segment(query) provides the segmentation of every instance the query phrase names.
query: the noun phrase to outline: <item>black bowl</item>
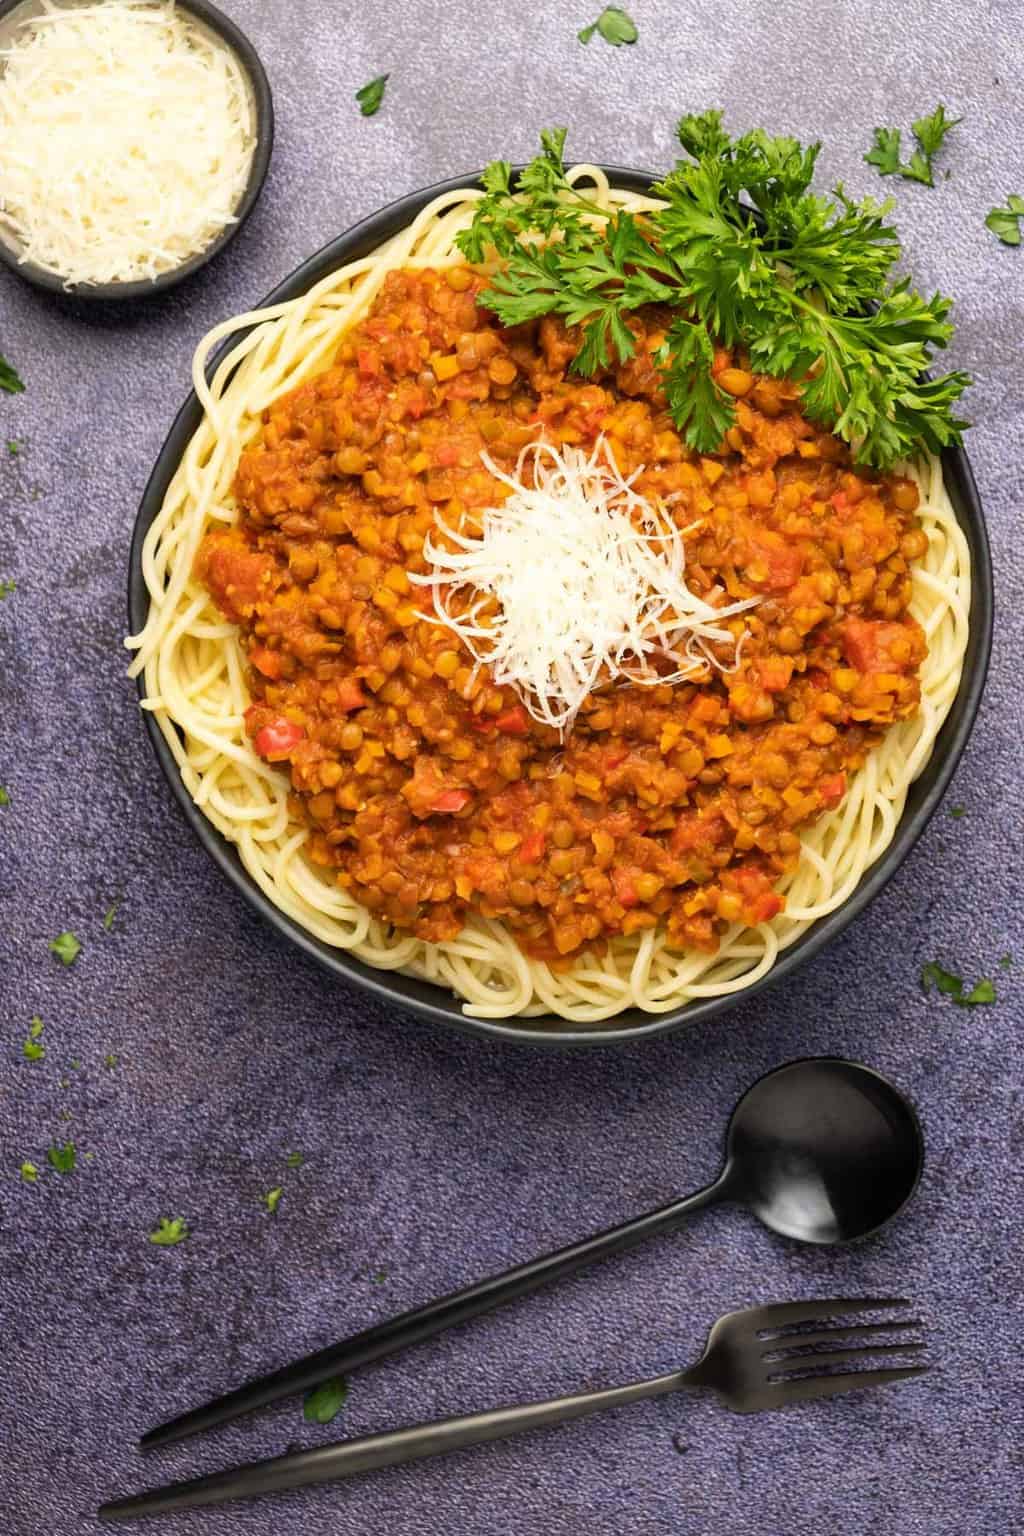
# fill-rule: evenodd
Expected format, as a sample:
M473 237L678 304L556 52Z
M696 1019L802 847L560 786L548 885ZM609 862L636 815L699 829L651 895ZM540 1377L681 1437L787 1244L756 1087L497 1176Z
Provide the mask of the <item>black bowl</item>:
M692 1022L709 1020L786 977L838 935L886 884L909 853L940 802L966 745L981 699L990 651L993 610L992 571L987 533L971 469L964 451L956 449L943 453L944 480L969 545L973 565L969 640L963 675L954 703L939 733L928 766L912 786L892 843L844 904L817 923L787 949L764 977L736 994L697 1000L669 1013L651 1015L632 1008L601 1024L582 1026L551 1016L535 1019L484 1020L464 1017L458 998L435 984L372 968L315 938L272 904L244 868L236 852L194 804L182 782L175 760L152 714L143 716L158 760L184 814L206 851L244 899L282 935L335 975L378 997L427 1018L491 1040L574 1046L630 1042L662 1036ZM314 254L262 302L264 306L295 298L342 264L363 258L409 223L431 199L452 189L480 185L478 174L456 177L397 200L364 220ZM193 392L182 406L158 458L142 499L130 551L129 616L134 633L145 624L149 603L140 563L143 541L186 446L201 420L201 408ZM612 184L645 193L656 178L629 168L605 167ZM236 333L207 364L211 376L227 349L240 339Z
M0 260L28 282L41 289L86 301L125 301L165 292L207 265L236 236L252 212L265 182L273 147L274 113L270 83L254 46L231 19L206 0L177 0L177 5L223 41L236 56L249 87L256 124L257 140L246 186L235 211L235 222L228 225L201 251L156 278L99 284L67 284L60 274L29 261L20 263L18 248L0 231ZM0 0L0 26L15 12L33 6L36 0Z

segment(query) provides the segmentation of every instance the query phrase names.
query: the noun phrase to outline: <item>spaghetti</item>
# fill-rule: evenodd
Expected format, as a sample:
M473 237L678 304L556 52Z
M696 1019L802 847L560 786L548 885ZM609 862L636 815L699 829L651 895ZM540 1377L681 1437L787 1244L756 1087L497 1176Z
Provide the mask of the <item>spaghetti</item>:
M473 1017L558 1015L578 1023L595 1023L633 1006L653 1014L678 1008L690 999L738 992L768 972L779 953L817 920L845 902L892 838L910 785L923 768L957 689L966 647L970 588L969 555L934 459L906 469L921 491L918 515L928 546L913 568L912 616L921 624L928 649L920 669L921 703L916 717L893 724L852 777L841 804L802 829L798 866L778 884L786 910L754 927L731 924L715 954L674 946L661 925L612 938L600 956L585 951L563 970L524 954L509 925L474 912L456 937L435 944L383 922L305 856L311 829L291 818L288 778L255 753L246 731L246 659L234 624L226 621L193 569L197 551L212 529L231 527L239 515L231 492L240 456L260 432L262 412L275 400L329 367L345 335L365 316L391 270L443 269L463 263L453 239L471 220L477 192L458 188L429 204L411 225L370 256L330 274L300 298L225 322L206 337L195 354L194 383L205 413L144 542L143 573L151 599L147 625L129 644L137 652L132 671L145 671L146 707L154 712L194 801L231 843L257 885L281 910L324 943L350 951L369 965L411 973L455 991ZM613 189L594 167L576 167L571 179L591 181L601 205L639 212L656 206L655 200ZM204 369L213 347L238 332L244 333L207 382Z

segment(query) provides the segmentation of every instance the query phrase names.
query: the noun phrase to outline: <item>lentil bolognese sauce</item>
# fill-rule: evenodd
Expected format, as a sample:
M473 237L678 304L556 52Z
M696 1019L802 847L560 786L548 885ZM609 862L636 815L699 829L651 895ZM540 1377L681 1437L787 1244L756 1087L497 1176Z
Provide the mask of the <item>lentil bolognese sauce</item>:
M476 299L487 277L460 266L390 272L367 316L342 342L332 367L271 404L237 468L238 523L206 534L195 570L241 635L249 667L245 728L259 756L290 774L293 815L309 823L307 856L375 915L434 944L456 939L471 909L507 925L527 954L557 969L614 938L663 924L669 945L712 953L731 925L758 926L784 909L776 884L800 859L800 828L841 803L848 782L887 729L918 710L925 633L910 613L912 563L927 551L912 479L851 469L847 446L803 417L797 385L754 374L741 354L716 353L717 384L736 400L736 419L718 453L701 456L685 445L670 418L653 358L670 319L653 307L634 315L635 357L585 382L569 372L579 341L556 317L505 330ZM706 601L759 600L730 622L738 650L694 679L648 687L596 685L565 735L534 719L513 687L497 686L409 580L428 571L424 543L451 527L472 538L482 511L509 494L481 457L510 472L527 442L600 447L640 493L664 507L684 534L687 582Z
M654 1015L746 988L770 972L780 952L849 898L888 844L958 689L968 637L970 553L929 446L885 475L852 464L849 448L801 409L801 384L758 374L740 345L714 353L714 386L730 422L712 450L697 452L661 395L655 353L672 306L646 302L629 313L634 355L574 372L578 335L550 314L501 327L490 304L502 262L469 260L458 243L486 202L476 187L445 190L375 252L328 273L301 295L219 324L197 347L192 378L203 412L143 541L141 565L150 605L131 666L192 801L233 846L256 887L307 934L376 968L399 969L453 992L476 1018L557 1016L588 1025L636 1007ZM647 630L626 616L613 644L601 603L584 629L616 664L600 673L577 651L573 698L546 699L478 637L503 611L484 579L495 520L502 519L506 556L553 484L585 459L617 484L619 531L593 545L631 579L658 564ZM599 167L567 169L565 186L586 185L588 207L642 220L667 206L656 197L611 186ZM558 542L526 540L539 577L516 588L555 607L564 574L536 552ZM593 507L582 490L575 503L548 499L575 538ZM226 337L232 345L207 371L211 352Z

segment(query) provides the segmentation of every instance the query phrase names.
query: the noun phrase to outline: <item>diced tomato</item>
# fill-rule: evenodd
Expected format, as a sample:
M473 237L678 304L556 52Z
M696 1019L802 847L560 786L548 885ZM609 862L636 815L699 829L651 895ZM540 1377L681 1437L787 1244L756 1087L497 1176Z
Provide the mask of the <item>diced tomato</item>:
M496 717L494 721L495 728L511 735L523 736L529 733L529 717L523 705L516 705L509 710Z
M639 899L632 872L622 868L613 868L611 875L613 887L617 901L625 908L630 908L636 905Z
M517 857L521 862L529 864L536 863L543 855L545 847L545 833L540 830L535 830L524 838L517 852Z
M202 544L197 562L197 572L209 588L222 611L236 623L250 616L257 602L270 597L273 590L271 580L275 566L271 557L250 549L232 536L211 535Z
M452 789L441 792L432 803L431 810L439 814L454 814L463 809L471 798L470 791L463 789Z
M720 816L714 815L704 818L699 812L683 812L678 818L669 840L671 851L676 854L685 853L701 847L714 847L722 841L727 829L726 824Z
M442 441L437 444L434 450L434 458L435 464L441 467L451 467L457 462L459 454L457 445L449 441Z
M712 376L715 377L731 365L731 353L728 349L720 348L715 348L711 372Z
M848 618L839 627L843 653L853 668L863 672L902 672L912 663L913 648L900 660L893 659L892 646L896 640L905 641L913 636L910 627L902 623L854 618Z
M604 770L609 772L613 771L624 763L630 755L630 748L609 746L604 756L603 763Z
M767 891L753 901L748 908L755 923L770 921L782 911L784 905L783 898L773 891Z
M347 712L361 707L368 702L357 678L349 678L341 681L336 685L338 694L337 707L341 712Z
M803 555L800 549L784 542L780 536L765 530L760 537L751 540L751 559L766 566L766 575L753 584L759 587L771 591L783 591L793 586L800 577L803 566Z
M824 804L830 808L836 806L842 799L846 791L846 777L843 771L823 778L818 787L820 796Z
M259 755L269 761L279 761L285 759L305 734L301 726L283 716L260 728L254 739L254 748Z
M377 376L381 371L381 361L379 349L375 347L364 347L358 349L357 358L358 372L365 377Z
M849 504L848 498L845 492L841 491L836 491L829 499L834 508L839 512L844 512L847 508Z
M273 680L278 680L282 677L283 660L280 652L264 647L258 646L252 648L249 652L249 659L252 665L266 677Z
M729 872L727 883L733 885L739 892L743 900L745 918L752 923L767 922L783 909L784 901L771 887L771 879L763 870L747 865Z
M790 684L795 664L789 657L775 656L763 659L758 664L761 686L767 692L781 692Z

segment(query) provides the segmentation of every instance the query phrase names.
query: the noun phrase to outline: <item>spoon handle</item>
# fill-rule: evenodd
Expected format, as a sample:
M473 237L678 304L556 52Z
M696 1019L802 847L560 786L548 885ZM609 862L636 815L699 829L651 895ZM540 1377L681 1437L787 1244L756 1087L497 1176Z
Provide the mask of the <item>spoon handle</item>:
M670 1230L692 1212L727 1197L728 1169L715 1183L692 1195L657 1208L620 1225L507 1270L369 1328L259 1378L147 1432L140 1441L142 1451L155 1448L214 1427L294 1393L304 1392L333 1375L344 1375L381 1358L398 1353L445 1330L487 1312L602 1259L629 1248L654 1235Z
M546 1401L507 1407L408 1427L244 1465L153 1490L104 1505L98 1513L101 1521L115 1522L322 1483L446 1453L527 1431L568 1421L647 1398L665 1395L687 1385L700 1385L697 1372L676 1372L620 1387L598 1390Z

